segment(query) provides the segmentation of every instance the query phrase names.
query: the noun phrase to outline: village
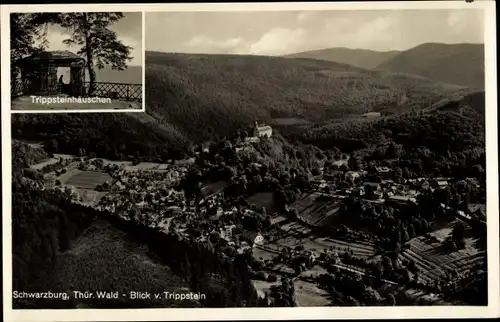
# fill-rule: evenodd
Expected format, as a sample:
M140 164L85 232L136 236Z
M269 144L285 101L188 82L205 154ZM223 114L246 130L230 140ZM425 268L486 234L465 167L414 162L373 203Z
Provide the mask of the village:
M333 268L369 277L374 276L371 267L377 266L383 260L379 247L380 239L367 231L349 228L337 221L345 198L355 197L374 207L382 205L404 212L408 207L417 207L419 196L438 193L457 183L453 178L420 178L395 181L392 169L388 167L376 167L370 170L349 171L346 159L339 160L335 171L321 168L319 172L310 182L309 188L298 195L295 201L285 206L285 211L275 211L271 205L274 197L272 192L256 193L261 197L248 196L246 204L236 203L225 195L226 181L203 182L198 198L187 198L180 184L193 166L194 160L166 164L142 163L112 161L84 156L55 155L56 162L45 165L43 189L58 189L68 192L75 202L99 209L106 210L127 221L133 221L169 234L196 241L227 254L247 254L252 257L252 270L256 290L265 299L286 281L294 283L296 305L329 305L328 294L317 282L321 275L331 272ZM407 251L403 250L398 260L394 262L398 268L417 266L412 274L413 288L406 292L416 292L426 300L435 303L444 300L432 292L442 286L437 281L458 270L467 275L468 257L482 259L479 250L452 258L448 271L430 259L416 265L419 255L405 256L409 252L416 252L411 245L418 237L407 241ZM485 204L471 203L462 211L441 203L443 212L453 212L452 219L469 223L474 217L485 223ZM260 138L273 136L271 126L260 126L256 123L253 135L236 147L236 151L258 142ZM426 234L435 242L442 244L452 229L445 226L446 234ZM387 276L382 280L391 287L380 295L402 283ZM478 182L471 178L462 183L480 190ZM428 275L425 270L434 272Z

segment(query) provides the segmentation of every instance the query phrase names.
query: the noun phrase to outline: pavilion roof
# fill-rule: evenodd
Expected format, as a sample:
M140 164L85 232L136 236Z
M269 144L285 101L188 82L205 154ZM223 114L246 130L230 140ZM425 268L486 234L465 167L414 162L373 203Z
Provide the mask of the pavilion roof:
M18 65L24 65L39 64L45 61L54 61L58 65L62 66L71 64L76 62L85 61L82 57L72 52L67 50L61 51L45 51L29 56L20 59L15 63Z

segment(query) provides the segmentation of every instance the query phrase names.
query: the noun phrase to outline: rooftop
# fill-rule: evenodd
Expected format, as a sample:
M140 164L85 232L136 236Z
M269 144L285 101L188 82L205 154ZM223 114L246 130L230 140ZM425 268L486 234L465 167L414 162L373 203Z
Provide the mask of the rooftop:
M401 202L416 202L416 199L414 197L408 196L396 195L394 195L389 197L389 200Z
M56 61L62 64L69 64L75 62L84 61L84 59L78 55L72 52L67 50L61 51L46 51L42 52L19 59L16 63L17 65L21 65L34 63L38 63L42 61Z

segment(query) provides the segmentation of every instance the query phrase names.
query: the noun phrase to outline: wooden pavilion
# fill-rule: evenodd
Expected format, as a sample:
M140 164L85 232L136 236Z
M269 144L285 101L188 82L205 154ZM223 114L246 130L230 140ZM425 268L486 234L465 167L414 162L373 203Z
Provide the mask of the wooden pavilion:
M67 51L46 51L16 60L14 68L19 68L20 74L20 78L14 82L21 85L21 89L16 87L15 92L19 95L38 95L42 96L51 95L57 95L64 92L72 96L84 96L85 68L85 60L76 54L66 50ZM57 67L70 67L70 79L69 84L65 85L66 89L61 88L57 78Z

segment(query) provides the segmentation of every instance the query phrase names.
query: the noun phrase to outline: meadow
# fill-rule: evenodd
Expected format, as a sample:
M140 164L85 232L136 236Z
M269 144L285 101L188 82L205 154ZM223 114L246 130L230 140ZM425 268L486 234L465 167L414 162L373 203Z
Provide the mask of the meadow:
M104 183L107 181L111 181L112 179L110 175L106 173L102 172L86 171L79 171L79 172L70 177L65 183L66 185L70 185L77 188L86 189L94 189L95 187Z
M274 204L273 199L273 194L270 192L259 192L252 195L246 199L247 202L254 205L261 207L265 207L267 211L272 211L273 209Z

